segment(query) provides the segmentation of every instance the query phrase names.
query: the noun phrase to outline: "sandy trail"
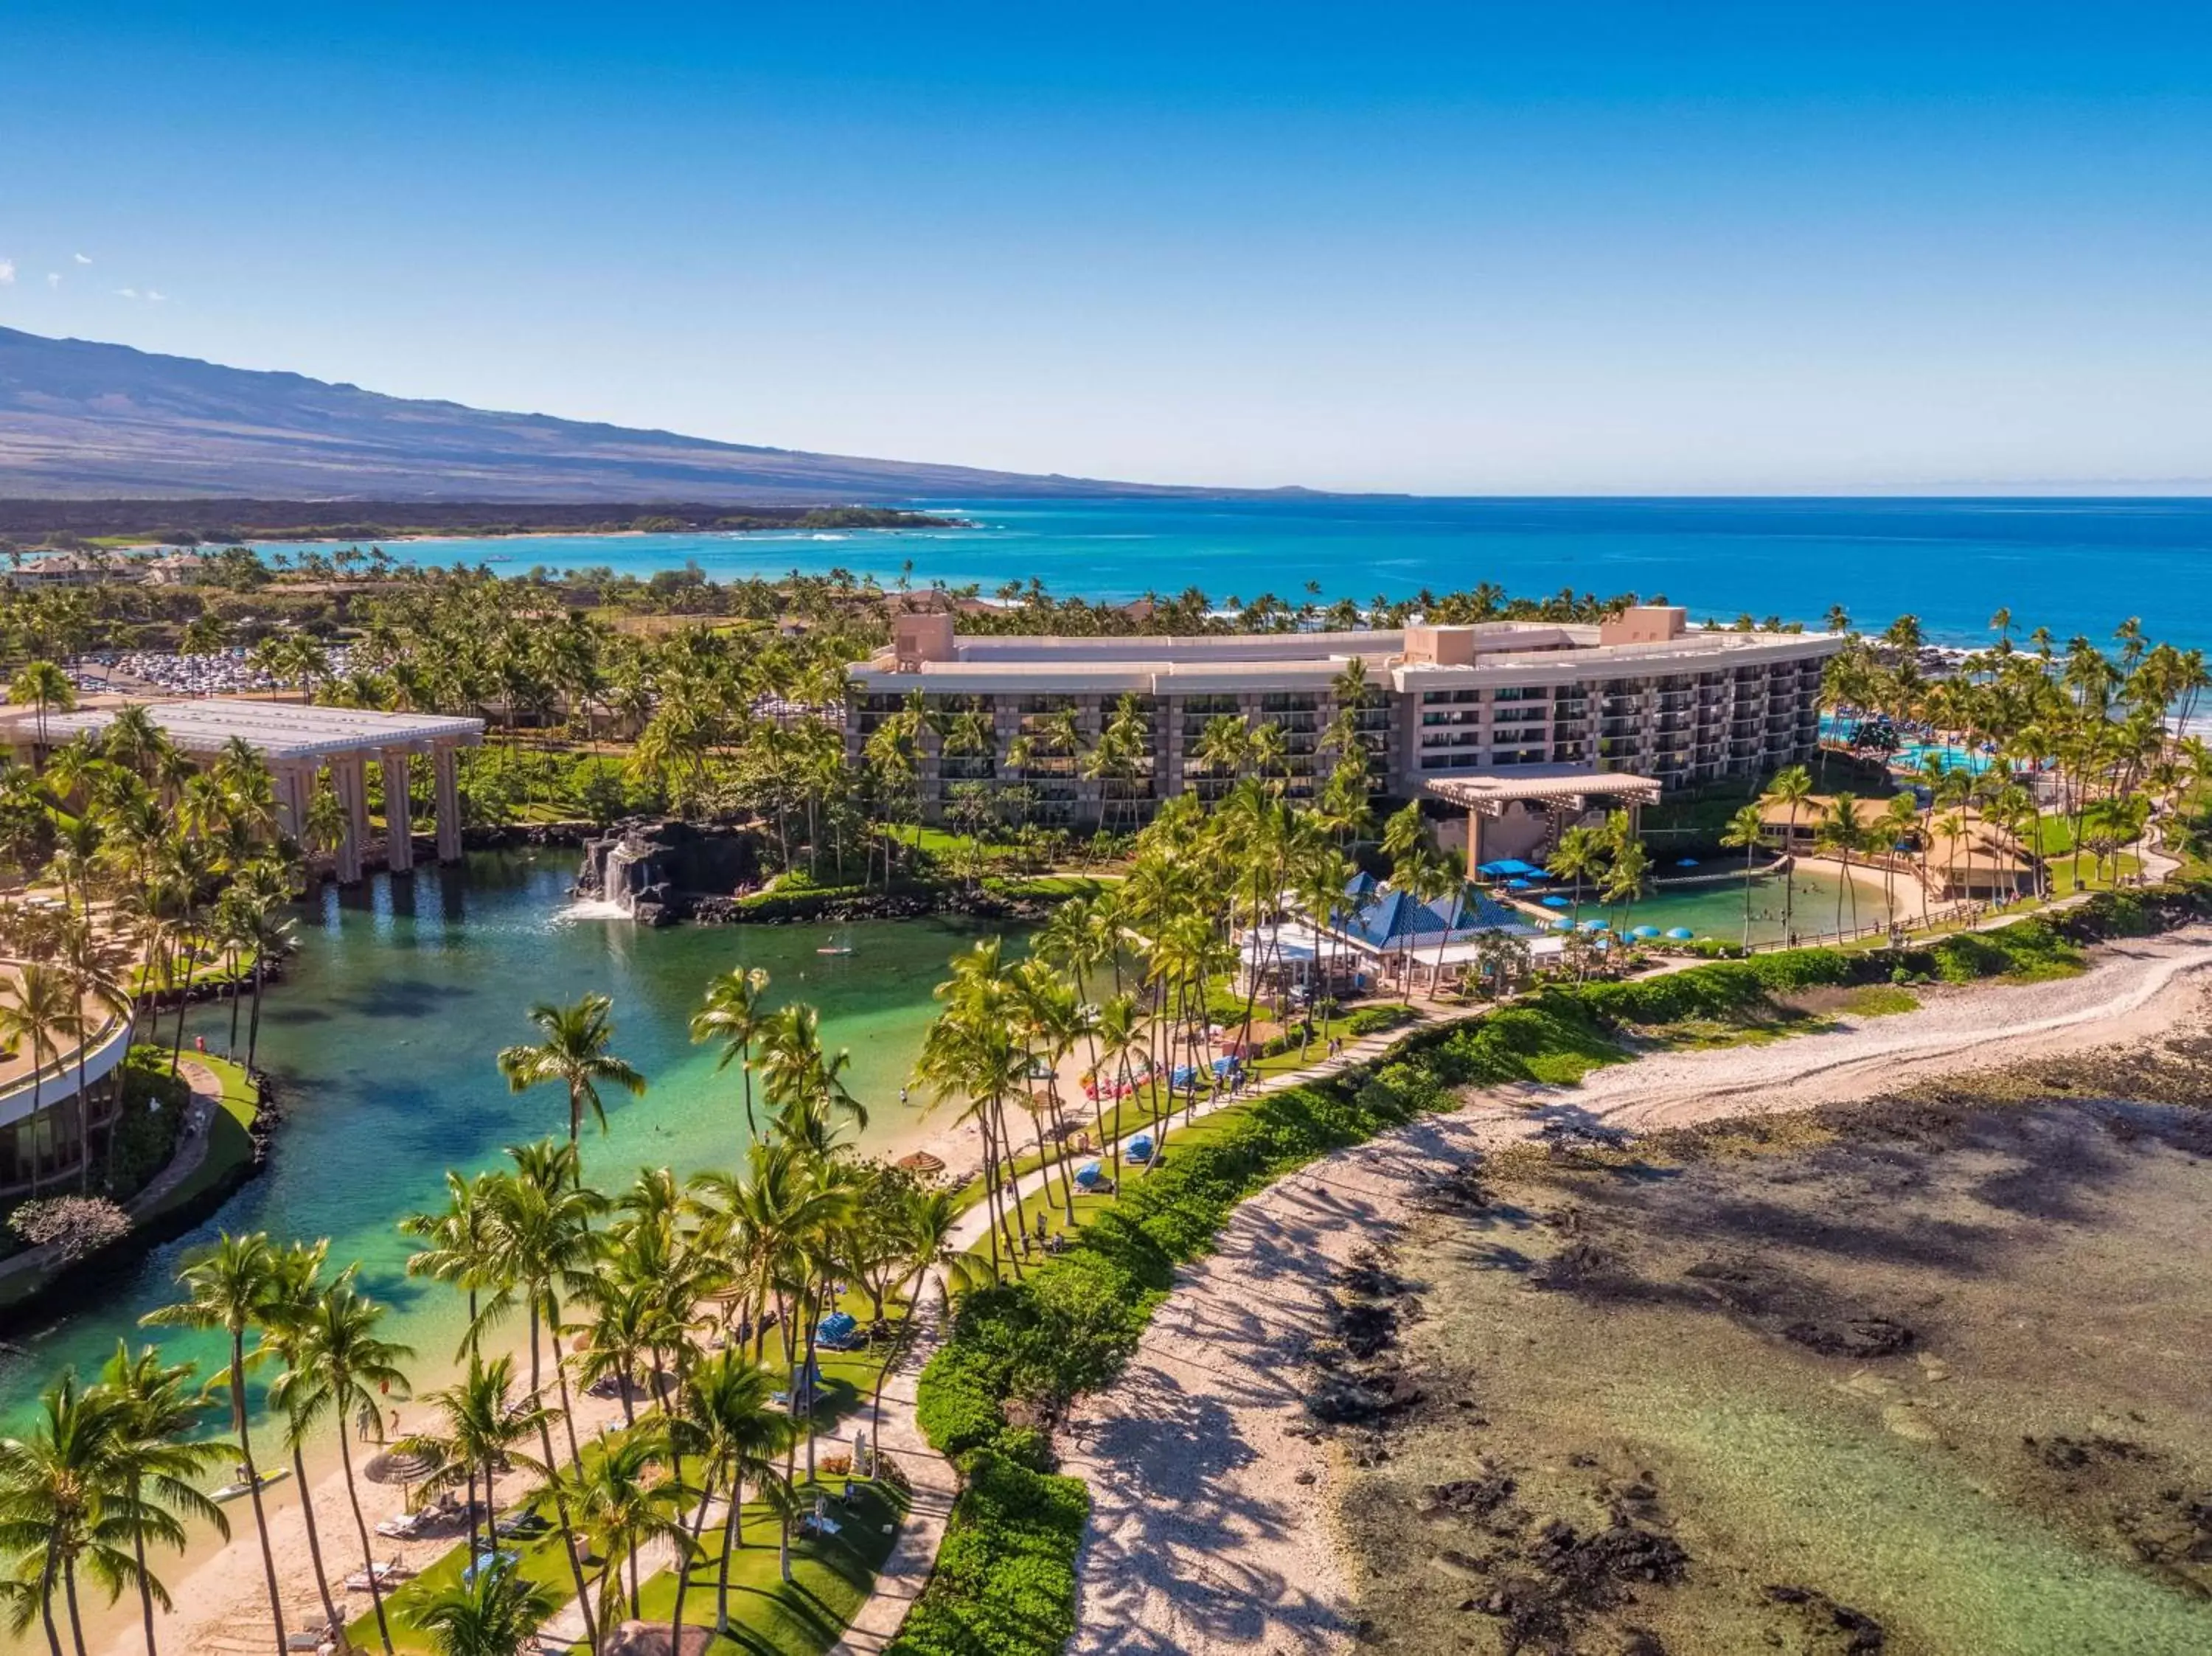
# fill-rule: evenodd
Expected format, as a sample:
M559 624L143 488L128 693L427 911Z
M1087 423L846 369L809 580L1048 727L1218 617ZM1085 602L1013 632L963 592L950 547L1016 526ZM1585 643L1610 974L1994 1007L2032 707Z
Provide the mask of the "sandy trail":
M1315 1164L1239 1208L1214 1254L1184 1271L1115 1386L1081 1404L1060 1437L1066 1470L1090 1483L1095 1507L1079 1567L1079 1653L1301 1655L1350 1649L1356 1629L1356 1583L1348 1580L1332 1532L1329 1450L1304 1438L1297 1356L1328 1325L1331 1269L1405 1216L1409 1197L1443 1164L1533 1135L1556 1121L1644 1129L1850 1101L1934 1077L2152 1039L2200 1016L2212 963L2212 928L2194 927L2164 938L2101 948L2087 973L2056 982L1936 992L1922 1010L1768 1046L1656 1056L1599 1072L1580 1088L1517 1088L1477 1094L1455 1115L1426 1120Z

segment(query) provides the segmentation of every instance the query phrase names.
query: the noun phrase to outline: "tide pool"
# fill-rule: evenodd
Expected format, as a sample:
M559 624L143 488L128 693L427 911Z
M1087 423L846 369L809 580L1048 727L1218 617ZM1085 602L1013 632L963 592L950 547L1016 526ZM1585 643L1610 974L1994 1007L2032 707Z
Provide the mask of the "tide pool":
M1296 605L1315 582L1322 600L1401 598L1494 582L1513 595L1662 593L1701 618L1776 615L1815 626L1839 603L1859 627L1881 628L1901 613L1917 613L1934 642L1985 645L1992 611L2008 605L2020 634L2042 624L2062 643L2076 632L2104 643L2124 618L2139 616L2151 636L2182 646L2212 646L2212 500L2193 499L1449 499L1301 495L1274 498L929 500L901 503L969 519L969 528L422 540L389 549L423 564L488 563L501 574L519 576L535 566L645 575L694 563L716 581L843 569L884 582L980 584L986 593L1036 577L1057 595L1124 599L1199 586L1218 603L1268 593ZM299 551L300 543L269 543L264 551Z
M46 1321L0 1350L0 1427L13 1428L36 1392L67 1366L95 1368L121 1338L153 1339L137 1317L174 1297L173 1274L183 1254L222 1230L266 1230L276 1241L329 1236L335 1262L360 1261L365 1289L394 1308L391 1335L417 1348L416 1374L433 1377L447 1366L461 1330L460 1295L404 1277L410 1245L393 1227L405 1212L442 1205L446 1168L472 1172L501 1164L504 1145L566 1133L566 1096L556 1087L512 1095L494 1065L501 1047L535 1038L527 1008L598 990L613 998L614 1049L648 1077L646 1097L609 1096L607 1134L586 1123L582 1148L586 1178L612 1191L645 1165L690 1172L736 1162L746 1142L738 1077L689 1040L686 1024L709 977L736 965L765 967L775 1003L801 998L820 1008L824 1046L852 1052L848 1084L872 1115L866 1142L887 1143L921 1119L898 1104L949 957L981 934L934 920L841 926L851 955L821 957L822 929L799 926L638 929L629 921L564 918L573 852L473 855L463 864L342 892L329 887L299 917L300 951L264 1006L258 1062L276 1080L285 1115L268 1168L196 1233L158 1249L75 1306L50 1306ZM164 1350L212 1367L223 1356L220 1337L162 1331ZM219 1052L229 1039L227 1007L199 1008L186 1026Z

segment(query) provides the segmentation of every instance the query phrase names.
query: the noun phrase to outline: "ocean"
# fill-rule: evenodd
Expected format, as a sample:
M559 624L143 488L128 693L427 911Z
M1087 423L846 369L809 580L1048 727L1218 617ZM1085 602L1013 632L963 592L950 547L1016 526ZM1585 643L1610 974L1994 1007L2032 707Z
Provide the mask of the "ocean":
M905 503L969 520L972 528L889 531L729 533L419 541L402 551L420 562L484 561L503 574L540 566L646 574L695 562L713 579L843 569L884 582L998 587L1038 579L1055 595L1124 599L1198 586L1218 604L1269 593L1295 604L1307 599L1399 597L1495 582L1516 595L1633 592L1688 605L1696 618L1775 616L1816 625L1835 604L1868 629L1912 612L1933 641L1968 646L1989 641L1991 613L2009 607L2018 635L2043 625L2062 643L2077 633L2102 641L2131 616L2156 640L2212 648L2212 499L1442 499L1291 496L1231 500L932 500Z

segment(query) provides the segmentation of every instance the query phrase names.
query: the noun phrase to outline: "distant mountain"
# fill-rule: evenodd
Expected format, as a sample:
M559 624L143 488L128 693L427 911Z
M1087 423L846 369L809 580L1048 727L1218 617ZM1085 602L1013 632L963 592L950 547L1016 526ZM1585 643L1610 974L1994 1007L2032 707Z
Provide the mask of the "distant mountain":
M841 456L716 442L665 432L469 408L455 403L400 398L286 373L242 370L112 344L46 337L0 327L0 497L266 496L515 501L642 500L818 504L969 496L1188 494L1199 491Z

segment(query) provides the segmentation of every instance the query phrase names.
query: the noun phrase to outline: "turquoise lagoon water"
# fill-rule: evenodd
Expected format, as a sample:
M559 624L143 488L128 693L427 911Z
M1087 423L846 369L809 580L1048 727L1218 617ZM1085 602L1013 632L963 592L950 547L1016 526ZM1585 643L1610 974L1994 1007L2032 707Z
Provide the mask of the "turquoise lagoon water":
M933 1010L932 991L948 957L976 934L934 920L841 927L850 956L820 957L821 930L798 926L640 930L626 920L564 919L573 852L475 854L465 864L340 893L331 887L300 919L301 953L264 1008L259 1060L280 1083L286 1115L269 1168L198 1232L156 1250L78 1307L58 1307L0 1351L0 1428L20 1422L25 1404L66 1365L95 1368L121 1337L141 1340L137 1316L170 1299L179 1256L222 1229L264 1229L277 1240L330 1236L333 1259L360 1261L367 1290L395 1307L394 1335L417 1347L426 1372L443 1368L459 1337L460 1296L404 1277L407 1245L393 1228L403 1213L442 1204L444 1169L495 1167L505 1145L566 1131L565 1098L552 1089L513 1095L494 1067L498 1049L531 1037L527 1006L599 990L613 998L617 1051L646 1073L652 1086L643 1100L610 1099L610 1132L585 1131L586 1174L605 1187L624 1183L640 1166L669 1166L683 1173L735 1162L745 1138L736 1074L714 1074L712 1051L690 1046L684 1026L708 977L738 963L767 968L775 998L803 998L821 1008L825 1044L851 1050L850 1087L872 1113L872 1139L884 1143L918 1119L896 1101ZM163 1332L164 1347L211 1365L222 1356L217 1338ZM228 1012L204 1008L190 1025L219 1051L228 1040Z
M1745 890L1741 877L1658 888L1629 908L1619 924L1624 928L1649 925L1665 931L1685 926L1698 935L1735 943L1744 937ZM1820 870L1800 870L1795 876L1796 931L1802 938L1837 930L1837 903L1841 877ZM1752 882L1750 941L1755 944L1780 941L1784 935L1785 881L1778 876L1755 876ZM1846 927L1875 924L1887 918L1887 893L1873 882L1856 882L1856 916L1850 894L1844 895L1843 925ZM1586 900L1583 911L1585 919L1598 917L1599 907Z
M2212 646L2212 500L1910 499L1874 500L1475 499L1299 496L1279 498L911 501L970 519L972 529L428 541L399 549L423 563L489 561L501 573L598 566L641 575L695 561L715 580L843 568L891 584L910 566L915 585L1043 581L1054 592L1122 598L1197 585L1218 602L1268 592L1296 604L1314 581L1325 599L1404 597L1494 581L1516 595L1575 592L1662 594L1700 616L1775 615L1814 623L1838 603L1862 625L1880 626L1910 610L1937 642L1984 644L1992 610L2008 605L2023 629L2043 624L2062 640L2076 632L2102 640L2129 615L2176 646Z

